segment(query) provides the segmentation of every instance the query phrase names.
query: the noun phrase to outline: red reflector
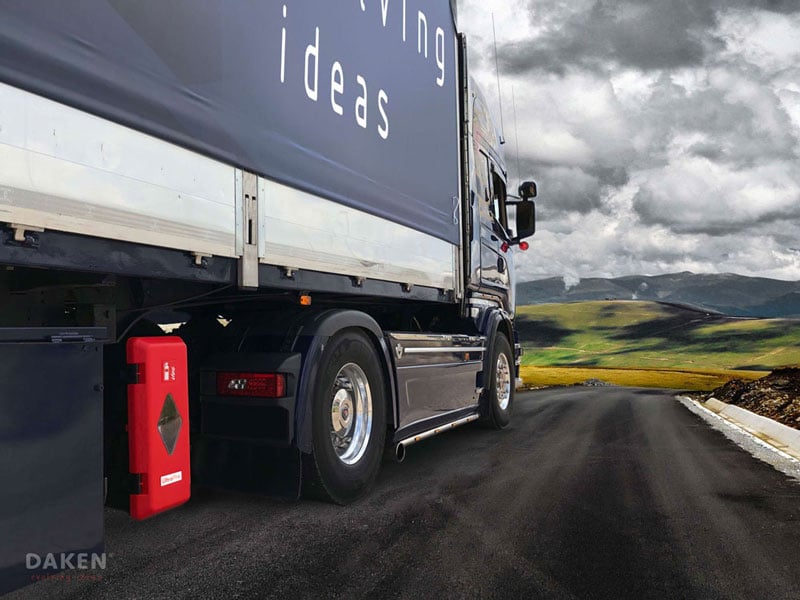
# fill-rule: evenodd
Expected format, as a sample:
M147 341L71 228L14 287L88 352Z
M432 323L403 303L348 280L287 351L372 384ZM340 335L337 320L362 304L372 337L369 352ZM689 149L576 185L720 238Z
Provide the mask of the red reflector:
M286 378L284 374L267 373L218 372L217 377L217 394L224 396L240 396L274 398L279 398L285 396L286 390Z
M526 251L529 249L529 245L528 242L524 241L522 241L521 243L520 241L519 247L521 251Z

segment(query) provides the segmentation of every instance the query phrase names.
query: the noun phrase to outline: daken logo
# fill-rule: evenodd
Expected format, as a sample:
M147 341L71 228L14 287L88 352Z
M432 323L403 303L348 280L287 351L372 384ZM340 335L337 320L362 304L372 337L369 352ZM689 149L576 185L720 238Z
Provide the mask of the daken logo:
M97 569L102 570L106 569L107 557L106 553L48 553L44 555L40 555L35 553L28 553L26 556L26 568L29 570L47 569L58 570L80 570Z

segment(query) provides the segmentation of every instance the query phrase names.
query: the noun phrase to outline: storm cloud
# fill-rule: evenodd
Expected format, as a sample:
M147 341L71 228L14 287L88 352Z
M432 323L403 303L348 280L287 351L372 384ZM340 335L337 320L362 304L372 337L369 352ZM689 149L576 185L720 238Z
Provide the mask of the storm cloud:
M800 255L797 251L800 219L800 2L776 0L625 0L612 2L604 0L470 0L460 5L459 26L468 34L470 64L498 113L502 99L506 128L506 155L512 180L534 178L539 184L539 229L530 252L519 258L523 277L655 274L685 270L766 275L786 279L800 279ZM499 95L495 81L492 12L496 21L498 62L503 83Z
M504 71L514 75L547 70L561 75L572 66L602 72L621 67L650 71L702 65L707 60L726 48L725 37L717 31L720 13L734 9L761 10L782 14L799 13L800 7L796 1L704 0L577 0L570 3L571 9L564 12L563 3L555 1L529 0L527 8L529 22L544 25L544 31L534 38L512 42L501 46Z

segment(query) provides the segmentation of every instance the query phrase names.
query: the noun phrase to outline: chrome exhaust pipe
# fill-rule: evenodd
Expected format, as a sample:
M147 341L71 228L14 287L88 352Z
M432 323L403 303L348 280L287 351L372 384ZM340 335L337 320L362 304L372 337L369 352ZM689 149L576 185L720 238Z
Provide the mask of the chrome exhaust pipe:
M455 421L404 439L396 443L394 447L393 458L396 462L400 463L405 459L407 447L434 436L457 427L474 421L478 419L480 415L474 414Z
M402 442L395 445L395 458L396 462L400 463L404 461L406 453L405 446Z
M402 441L401 443L390 444L385 446L384 453L384 460L388 460L394 462L401 463L405 458L405 446Z

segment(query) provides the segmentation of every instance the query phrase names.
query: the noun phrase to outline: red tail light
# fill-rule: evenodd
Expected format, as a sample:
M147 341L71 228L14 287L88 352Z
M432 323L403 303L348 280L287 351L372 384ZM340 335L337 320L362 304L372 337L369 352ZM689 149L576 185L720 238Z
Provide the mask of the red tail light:
M265 373L220 372L217 375L217 394L223 396L240 396L270 398L279 398L286 395L286 378L284 374Z

